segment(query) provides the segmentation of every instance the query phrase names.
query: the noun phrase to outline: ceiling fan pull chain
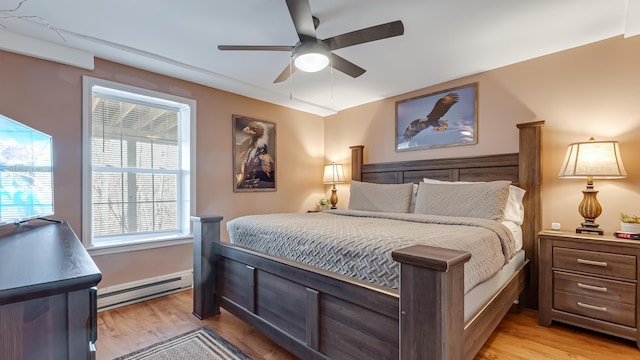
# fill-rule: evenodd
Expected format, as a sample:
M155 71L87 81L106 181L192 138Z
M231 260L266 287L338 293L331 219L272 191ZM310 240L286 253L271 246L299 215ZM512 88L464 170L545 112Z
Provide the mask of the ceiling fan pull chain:
M331 55L330 58L330 97L333 101L333 61Z
M289 76L290 82L289 80L290 96L290 100L292 100L292 91L293 85L292 68L293 64L292 61L292 57L290 56L289 72Z

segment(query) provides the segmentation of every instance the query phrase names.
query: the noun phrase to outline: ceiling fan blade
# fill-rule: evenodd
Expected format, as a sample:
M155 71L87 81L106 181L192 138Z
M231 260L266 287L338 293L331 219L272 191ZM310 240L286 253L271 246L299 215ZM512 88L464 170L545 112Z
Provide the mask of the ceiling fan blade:
M236 50L259 51L292 51L294 46L265 46L243 45L218 45L218 50Z
M295 66L288 65L280 74L274 81L274 83L278 83L284 81L288 79L291 73L292 74L296 70Z
M396 36L403 35L404 31L404 27L402 21L398 20L398 21L391 22L358 30L333 37L323 40L329 47L332 50L340 49L346 47L373 41L379 40Z
M331 53L331 61L330 63L333 68L342 72L354 78L358 77L366 72L366 70L343 58L335 54Z
M286 0L287 5L297 33L301 41L312 39L316 39L316 32L312 15L309 2L308 0Z

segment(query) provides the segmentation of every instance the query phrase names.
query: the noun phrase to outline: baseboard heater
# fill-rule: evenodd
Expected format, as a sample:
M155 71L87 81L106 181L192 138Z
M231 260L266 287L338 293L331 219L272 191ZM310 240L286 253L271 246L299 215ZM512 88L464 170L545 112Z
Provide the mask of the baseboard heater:
M147 300L185 290L192 287L193 279L193 271L185 271L136 281L103 288L98 288L97 297L98 312L119 307Z

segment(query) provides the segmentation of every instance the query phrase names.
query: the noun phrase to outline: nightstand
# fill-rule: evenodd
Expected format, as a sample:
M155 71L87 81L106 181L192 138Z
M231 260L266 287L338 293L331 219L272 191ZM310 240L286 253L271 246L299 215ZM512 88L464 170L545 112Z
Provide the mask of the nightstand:
M640 347L640 335L638 329L640 289L639 280L640 241L619 239L607 234L603 235L578 234L574 232L556 231L549 230L538 233L539 247L539 325L549 326L553 320L632 340Z

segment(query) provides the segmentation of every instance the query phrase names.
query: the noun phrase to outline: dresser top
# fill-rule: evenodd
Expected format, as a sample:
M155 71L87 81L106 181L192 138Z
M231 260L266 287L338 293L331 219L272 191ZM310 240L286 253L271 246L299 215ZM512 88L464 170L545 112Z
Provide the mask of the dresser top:
M31 222L15 225L7 225L0 227L0 305L68 292L95 286L100 281L102 276L99 270L73 231L66 222L54 223L36 220Z

